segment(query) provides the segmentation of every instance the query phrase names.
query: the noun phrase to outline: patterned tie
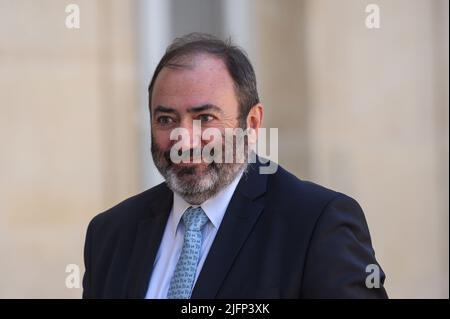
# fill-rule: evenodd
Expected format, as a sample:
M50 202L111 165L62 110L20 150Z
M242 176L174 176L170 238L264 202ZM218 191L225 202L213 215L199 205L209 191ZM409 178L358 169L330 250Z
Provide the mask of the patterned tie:
M171 280L167 298L170 299L189 299L191 295L192 290L200 255L202 243L202 227L208 222L208 218L201 207L194 208L190 206L182 216L183 222L185 226L184 241L181 253Z

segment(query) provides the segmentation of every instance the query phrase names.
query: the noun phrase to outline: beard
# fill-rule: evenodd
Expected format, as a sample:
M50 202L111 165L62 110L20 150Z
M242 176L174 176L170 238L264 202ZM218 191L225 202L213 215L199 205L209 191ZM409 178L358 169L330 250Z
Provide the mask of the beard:
M240 172L246 170L248 157L246 144L244 141L244 150L243 154L236 154L234 144L226 146L222 140L222 154L231 150L234 162L228 163L212 161L211 163L202 162L197 164L179 164L173 163L170 157L170 149L166 150L161 149L155 142L152 135L151 152L155 165L160 173L165 179L167 186L190 204L195 205L199 205L219 192L233 181ZM191 157L196 152L192 149L188 151Z

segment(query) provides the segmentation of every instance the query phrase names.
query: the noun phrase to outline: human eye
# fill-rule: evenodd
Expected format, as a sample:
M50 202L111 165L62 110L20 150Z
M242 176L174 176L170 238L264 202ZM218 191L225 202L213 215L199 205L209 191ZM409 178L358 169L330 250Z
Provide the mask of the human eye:
M202 114L198 116L198 119L202 122L209 122L215 119L216 118L212 115L208 114Z
M174 120L169 116L159 116L156 120L158 124L164 125L168 125L174 123Z

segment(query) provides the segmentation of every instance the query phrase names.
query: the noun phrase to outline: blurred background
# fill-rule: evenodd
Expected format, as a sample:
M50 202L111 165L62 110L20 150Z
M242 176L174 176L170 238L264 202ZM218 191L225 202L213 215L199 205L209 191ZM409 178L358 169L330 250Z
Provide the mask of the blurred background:
M147 87L156 64L173 38L195 31L211 33L223 38L229 36L247 51L256 71L260 95L266 111L264 127L279 127L279 163L298 176L351 195L359 201L366 214L377 258L387 275L386 288L391 298L449 298L449 101L448 0L442 0L133 0L0 0L0 272L0 298L80 298L82 288L66 288L66 264L80 265L80 277L84 271L82 255L86 228L91 218L122 200L161 182L151 160ZM67 29L65 7L74 3L80 8L80 29ZM371 3L378 5L380 12L380 28L366 28L367 5Z

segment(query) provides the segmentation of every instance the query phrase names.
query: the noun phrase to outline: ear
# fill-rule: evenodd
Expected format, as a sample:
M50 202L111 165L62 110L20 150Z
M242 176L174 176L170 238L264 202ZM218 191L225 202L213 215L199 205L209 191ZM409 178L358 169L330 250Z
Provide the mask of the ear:
M257 138L259 130L259 129L262 125L264 109L262 104L258 103L251 108L247 116L246 122L247 124L247 128L250 129L249 135L250 139L250 142L256 143Z
M253 129L257 131L262 126L263 116L263 106L260 102L251 108L247 116L246 123L247 121L247 127Z

